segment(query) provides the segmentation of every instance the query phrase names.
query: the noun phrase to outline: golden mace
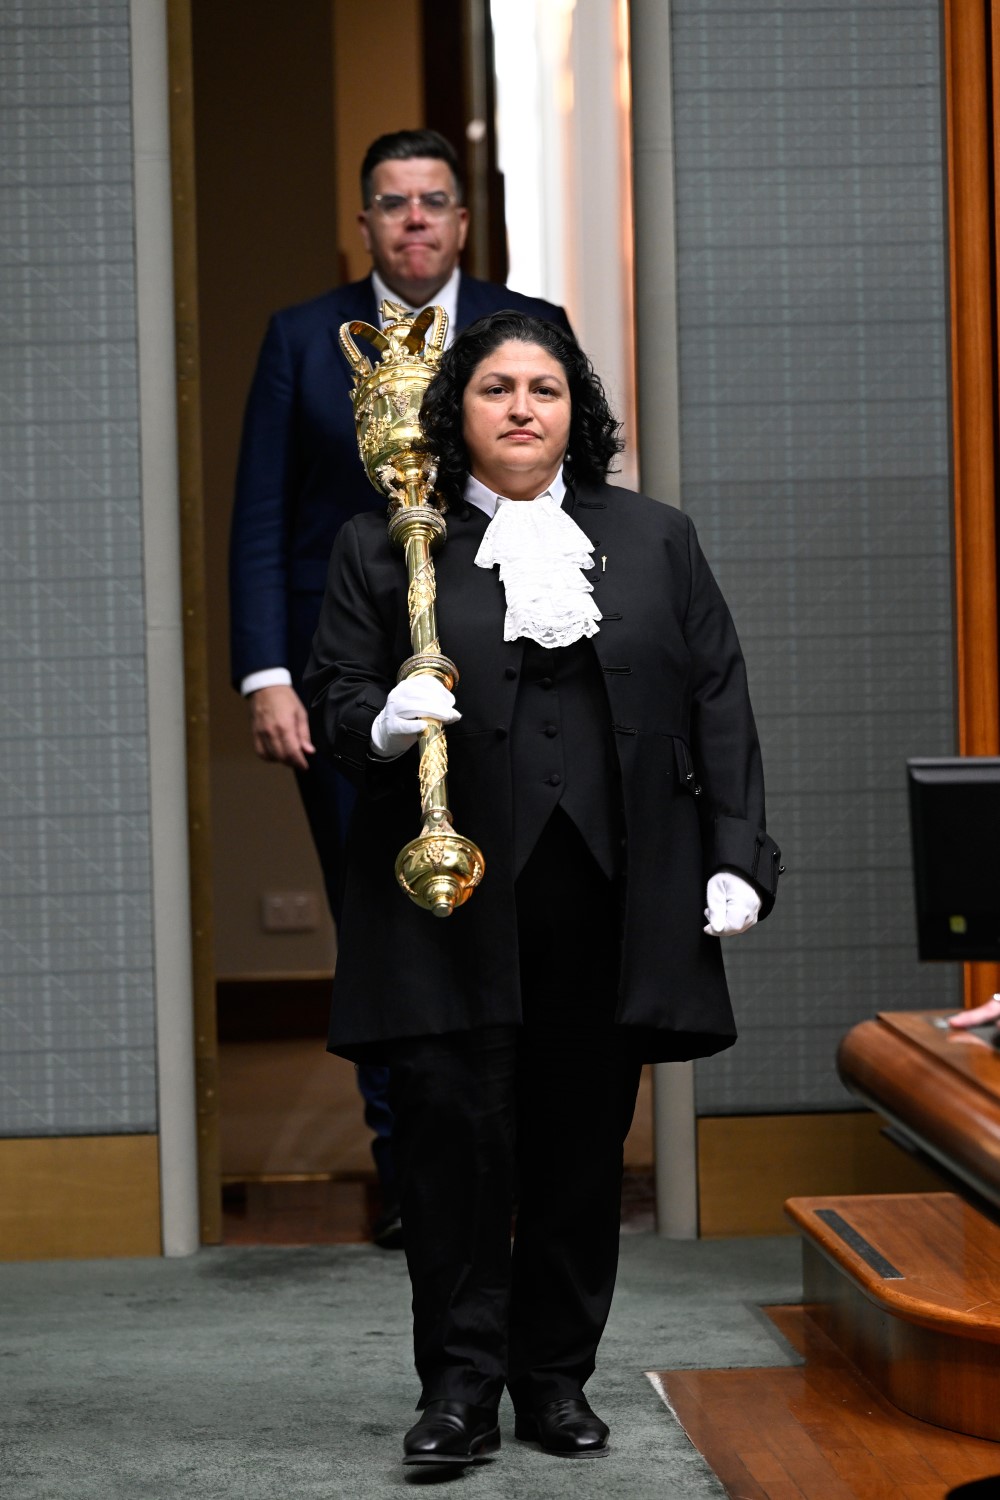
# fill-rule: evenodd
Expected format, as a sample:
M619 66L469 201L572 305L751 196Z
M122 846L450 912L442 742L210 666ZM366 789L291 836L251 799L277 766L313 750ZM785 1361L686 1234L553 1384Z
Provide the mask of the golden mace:
M436 584L431 552L446 536L446 522L433 493L437 461L424 451L419 415L424 394L440 362L447 330L447 314L437 305L414 315L395 302L384 301L379 312L385 325L381 331L362 321L347 322L340 327L340 343L353 372L352 397L360 456L370 481L389 498L388 536L393 543L404 547L409 582L408 609L413 654L399 667L397 682L414 675L433 675L451 691L460 678L455 664L441 652L436 619ZM423 822L420 835L402 848L394 866L397 881L416 904L442 918L466 902L484 874L484 858L476 845L453 830L447 795L447 745L443 725L430 719L419 738L419 779ZM354 342L361 337L380 355L374 366Z

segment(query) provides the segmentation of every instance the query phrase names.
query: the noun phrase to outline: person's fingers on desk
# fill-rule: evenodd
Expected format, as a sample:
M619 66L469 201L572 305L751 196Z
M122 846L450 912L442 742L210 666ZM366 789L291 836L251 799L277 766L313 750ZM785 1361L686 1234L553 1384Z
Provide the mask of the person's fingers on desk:
M983 1004L975 1008L961 1011L949 1018L949 1026L958 1029L963 1029L1000 1021L1000 993L996 993Z
M308 719L305 708L294 689L288 686L277 685L260 689L250 696L251 732L255 751L262 759L295 767L304 770L308 768L308 755L315 753L309 734Z

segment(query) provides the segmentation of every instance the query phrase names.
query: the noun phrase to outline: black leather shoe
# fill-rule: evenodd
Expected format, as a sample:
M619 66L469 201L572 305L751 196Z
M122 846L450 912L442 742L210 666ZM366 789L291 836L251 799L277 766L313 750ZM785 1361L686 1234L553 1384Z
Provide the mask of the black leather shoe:
M500 1436L497 1409L481 1408L460 1400L439 1399L428 1402L419 1420L406 1434L404 1440L404 1464L469 1464L479 1462L500 1448Z
M372 1225L372 1239L375 1244L386 1250L403 1249L403 1231L400 1211L398 1203L389 1203Z
M609 1428L594 1413L584 1398L559 1398L543 1405L531 1414L517 1414L515 1420L515 1437L525 1441L539 1443L543 1451L565 1458L584 1458L605 1456L608 1452Z

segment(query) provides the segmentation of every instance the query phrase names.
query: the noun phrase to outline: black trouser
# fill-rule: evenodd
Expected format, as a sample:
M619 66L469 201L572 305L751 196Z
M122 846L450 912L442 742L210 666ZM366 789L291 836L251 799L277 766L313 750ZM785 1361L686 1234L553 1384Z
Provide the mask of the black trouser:
M608 1316L617 1272L623 1144L633 1113L641 1065L613 1023L620 950L618 888L604 877L572 824L558 811L551 820L516 885L523 1025L412 1039L396 1044L390 1062L394 1133L407 1257L413 1290L415 1360L422 1387L419 1404L445 1397L486 1405L496 1403L506 1380L516 1407L524 1411L556 1398L578 1395L594 1368L596 1350ZM510 1217L516 1190L518 1206L514 1248L510 1248Z

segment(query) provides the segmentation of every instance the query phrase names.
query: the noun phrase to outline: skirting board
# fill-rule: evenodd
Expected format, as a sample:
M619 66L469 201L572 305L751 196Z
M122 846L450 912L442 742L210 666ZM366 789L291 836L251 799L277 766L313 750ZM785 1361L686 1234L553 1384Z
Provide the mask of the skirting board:
M787 1197L804 1196L941 1191L943 1184L930 1170L883 1137L884 1122L871 1111L858 1112L699 1118L698 1126L699 1233L703 1237L786 1234L794 1232L782 1210Z
M161 1254L158 1142L156 1135L122 1135L45 1138L10 1138L0 1140L0 1261L97 1258L123 1256L152 1256Z

